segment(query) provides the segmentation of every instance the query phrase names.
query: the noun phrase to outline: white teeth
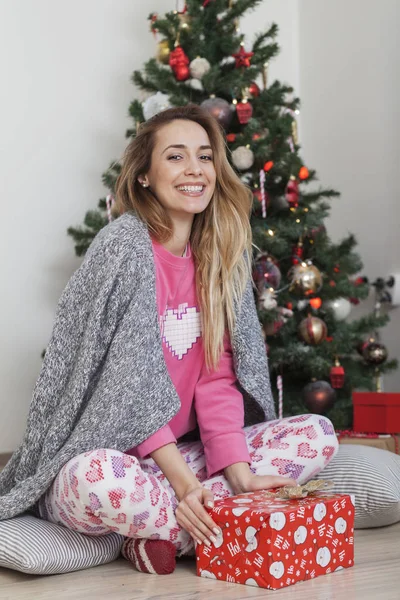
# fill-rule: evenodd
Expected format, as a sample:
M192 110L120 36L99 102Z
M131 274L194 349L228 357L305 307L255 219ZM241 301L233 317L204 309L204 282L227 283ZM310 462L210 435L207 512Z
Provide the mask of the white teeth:
M179 186L177 189L181 191L190 192L200 192L202 191L204 186Z

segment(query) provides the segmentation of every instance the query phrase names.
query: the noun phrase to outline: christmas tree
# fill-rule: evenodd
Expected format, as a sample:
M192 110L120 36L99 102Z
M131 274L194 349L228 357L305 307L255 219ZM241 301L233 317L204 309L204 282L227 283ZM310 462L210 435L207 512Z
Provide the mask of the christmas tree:
M284 416L298 414L308 411L327 414L338 429L350 428L352 420L352 389L374 389L382 374L397 367L395 360L388 361L385 346L379 342L378 330L387 323L388 317L379 311L382 289L375 281L377 300L374 313L358 320L346 320L353 304L367 297L371 286L365 277L356 276L363 266L355 250L356 240L351 234L335 246L328 236L324 222L329 213L329 200L339 195L335 190L318 187L316 173L305 165L301 157L296 122L300 103L292 88L277 81L267 82L268 64L279 51L276 41L278 29L275 23L265 32L256 35L251 43L240 33L239 19L247 11L256 7L263 0L187 0L181 11L171 11L162 16L152 13L149 17L149 28L157 40L157 56L147 61L142 71L134 71L132 79L136 86L149 94L145 102L134 99L129 108L133 123L126 133L127 138L134 137L141 123L165 108L193 103L199 104L212 113L224 130L229 159L244 183L251 188L254 198L251 220L254 245L254 278L260 322L266 340L272 384L279 410ZM68 232L74 239L77 256L82 256L98 231L117 216L113 207L113 191L121 165L113 162L103 176L103 181L110 194L99 200L98 209L86 213L83 227L69 227Z

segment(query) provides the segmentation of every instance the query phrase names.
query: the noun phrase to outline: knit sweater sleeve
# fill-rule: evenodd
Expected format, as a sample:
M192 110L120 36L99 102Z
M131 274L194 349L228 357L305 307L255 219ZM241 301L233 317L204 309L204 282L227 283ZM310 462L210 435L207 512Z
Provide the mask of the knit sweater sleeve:
M233 363L232 350L229 336L226 332L224 339L224 350L217 370L209 372L204 363L195 391L195 408L201 437L204 447L208 477L230 465L239 462L247 462L251 465L251 461L243 429L244 423L244 408L243 397L236 385L236 378Z
M70 278L58 302L53 327L39 375L34 388L20 460L19 468L28 473L36 471L35 461L40 454L46 436L50 437L49 431L54 429L53 438L57 438L58 447L62 447L72 430L79 406L91 384L95 380L120 318L129 299L135 292L135 278L134 257L129 256L122 244L114 223L99 232L90 246L81 265Z

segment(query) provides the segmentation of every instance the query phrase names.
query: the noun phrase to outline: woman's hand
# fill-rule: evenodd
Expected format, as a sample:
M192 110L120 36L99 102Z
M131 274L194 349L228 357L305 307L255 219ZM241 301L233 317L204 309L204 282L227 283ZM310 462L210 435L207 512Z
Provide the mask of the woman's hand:
M245 489L242 490L242 492L250 492L262 490L267 490L272 488L276 488L286 486L296 486L297 482L293 479L280 476L260 476L253 474L242 485Z
M293 479L280 476L261 476L253 474L248 463L241 462L235 463L225 468L224 473L235 495L236 494L261 490L267 490L272 488L297 485L296 481Z
M199 486L187 492L181 499L175 513L178 524L188 532L196 542L200 544L204 542L207 546L211 546L216 540L215 536L222 533L203 506L205 505L213 507L213 493L201 486Z

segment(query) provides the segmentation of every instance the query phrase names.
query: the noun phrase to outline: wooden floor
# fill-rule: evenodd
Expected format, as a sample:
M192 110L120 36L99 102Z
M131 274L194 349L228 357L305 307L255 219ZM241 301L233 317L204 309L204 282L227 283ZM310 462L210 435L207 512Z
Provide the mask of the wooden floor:
M126 560L120 559L110 564L74 573L41 577L31 576L0 568L0 600L7 600L176 600L214 600L277 597L282 600L400 600L400 523L387 528L356 531L355 541L356 563L354 567L296 585L274 592L243 585L227 583L196 577L194 558L179 559L176 571L169 576L146 575L135 571Z
M243 585L227 583L196 577L194 557L179 559L177 568L173 574L167 576L147 575L136 572L126 560L120 559L110 564L69 574L38 577L0 568L0 600L171 600L219 600L275 597L284 600L400 600L400 523L389 527L355 531L355 566L341 571L274 592Z

